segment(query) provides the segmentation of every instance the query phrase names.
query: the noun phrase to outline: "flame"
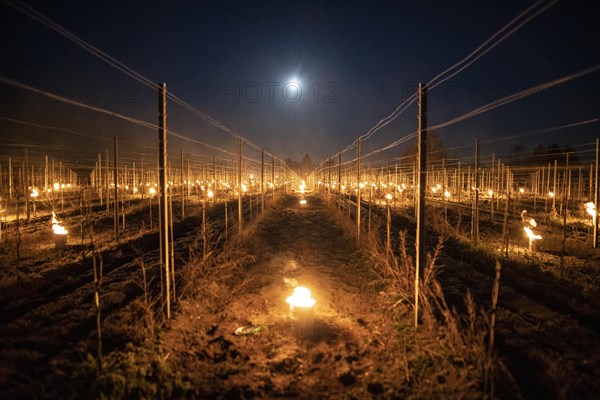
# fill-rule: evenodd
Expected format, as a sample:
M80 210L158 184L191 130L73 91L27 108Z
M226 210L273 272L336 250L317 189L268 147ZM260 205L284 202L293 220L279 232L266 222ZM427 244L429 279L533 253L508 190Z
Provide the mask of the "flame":
M537 227L537 223L534 218L528 217L526 216L527 210L523 210L521 213L521 217L523 222L532 226L533 227Z
M385 197L389 202L390 199L391 201L393 197L391 193L387 193Z
M307 204L307 200L306 199L302 199L298 202L302 205L306 205Z
M528 237L530 241L534 240L538 240L542 239L542 236L540 235L535 235L531 229L532 228L526 227L524 227L524 230Z
M154 187L150 187L149 190L149 194L153 196L156 194L156 189Z
M33 198L38 197L39 193L37 189L37 187L36 189L35 187L31 189L31 194L29 195Z
M213 198L214 194L212 190L209 189L207 192L207 196L210 198Z
M309 308L315 305L316 301L312 298L311 291L307 288L300 286L294 288L293 295L286 298L286 302L292 307L298 307Z
M451 197L451 193L447 190L445 190L444 195L447 199L448 198Z
M532 218L530 218L529 223L532 227L537 227L537 222Z
M52 227L54 234L61 235L66 235L68 232L64 227L60 225L61 221L58 221L54 212L52 212Z
M69 232L62 226L58 225L54 225L52 226L54 234L61 235L65 235Z
M596 210L595 205L593 202L589 202L585 204L585 205L587 213L594 217L596 216Z

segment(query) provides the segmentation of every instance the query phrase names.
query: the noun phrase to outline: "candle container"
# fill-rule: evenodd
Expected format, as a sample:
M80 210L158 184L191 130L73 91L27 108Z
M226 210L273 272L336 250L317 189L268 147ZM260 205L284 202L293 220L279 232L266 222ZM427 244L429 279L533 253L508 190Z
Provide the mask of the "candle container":
M300 286L295 288L293 295L288 297L286 301L290 306L290 317L298 324L298 328L300 329L303 336L306 336L314 326L314 309L316 301L311 297L311 293L309 289Z
M66 247L67 241L67 234L54 234L54 238L55 248L58 250L62 250Z
M290 316L293 320L297 322L302 329L304 331L313 326L314 324L314 304L310 306L298 306L290 305Z

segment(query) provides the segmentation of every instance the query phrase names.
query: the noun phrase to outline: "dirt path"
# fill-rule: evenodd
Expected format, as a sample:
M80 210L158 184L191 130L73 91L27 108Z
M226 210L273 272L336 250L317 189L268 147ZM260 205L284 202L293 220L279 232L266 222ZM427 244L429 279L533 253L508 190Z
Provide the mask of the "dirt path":
M168 331L161 336L158 354L172 373L171 379L183 381L182 386L200 398L243 398L260 397L329 398L413 397L420 398L453 397L476 398L480 393L468 376L471 369L465 368L461 377L460 367L452 368L465 360L447 361L444 348L427 353L431 338L416 337L409 324L410 318L401 319L385 305L376 291L369 287L365 270L357 266L354 246L332 219L321 199L310 197L306 206L299 206L297 198L290 198L284 207L268 216L252 234L253 245L260 259L251 269L240 290L227 294L223 288L213 288L212 292L221 304L214 309L214 302L199 299L187 302ZM315 326L305 331L290 318L286 297L291 294L295 285L310 287L316 302ZM235 335L236 328L249 325L256 329L255 334Z
M312 198L305 209L292 204L260 226L255 234L257 238L256 249L263 253L241 291L219 313L206 320L205 310L193 310L200 304L189 303L170 332L163 337L164 352L170 355L170 359L190 375L195 384L202 383L200 396L232 395L246 397L266 394L297 397L307 393L324 396L347 389L357 397L369 392L383 392L397 377L393 371L383 374L375 369L385 368L385 358L392 364L391 355L378 338L389 333L389 327L383 319L375 319L377 303L360 288L360 279L353 279L349 266L353 249L338 228L334 226L321 205L316 207L317 199ZM289 318L289 307L285 301L296 284L310 288L317 302L315 327L307 332ZM256 335L238 336L234 334L236 328L247 325L258 325L262 331ZM381 358L378 365L373 364L373 358L363 356L374 348Z

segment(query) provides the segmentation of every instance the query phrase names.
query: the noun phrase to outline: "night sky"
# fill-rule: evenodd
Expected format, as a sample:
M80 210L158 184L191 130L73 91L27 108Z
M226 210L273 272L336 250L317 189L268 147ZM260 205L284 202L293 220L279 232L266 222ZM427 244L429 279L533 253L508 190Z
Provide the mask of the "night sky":
M467 55L534 2L514 1L492 2L479 1L305 2L222 2L178 1L157 3L136 1L28 1L26 3L71 32L155 82L166 82L168 90L238 133L284 159L300 159L306 152L317 162L338 152L390 113L416 90L417 82L426 82ZM508 95L600 64L600 3L596 1L560 1L521 28L485 56L429 94L429 124L440 123ZM0 75L65 97L153 123L157 122L157 93L101 61L73 43L6 4L0 2ZM52 154L61 158L89 161L118 134L125 156L156 155L157 132L101 114L52 101L33 93L0 83L0 157L21 151L17 145L31 145L34 154ZM486 140L600 117L600 72L596 72L438 131L447 148L471 144L475 138ZM173 103L168 104L168 128L188 137L234 151L235 139ZM554 143L576 145L592 142L600 133L599 122L550 134L527 136L517 142L526 147ZM415 104L365 144L365 151L376 149L415 131L418 111ZM172 137L168 143L174 155L182 149L191 154L213 155L214 151ZM59 127L90 136L12 123L6 118L40 125ZM508 152L515 141L500 141L482 151ZM392 157L405 151L410 142L385 154Z

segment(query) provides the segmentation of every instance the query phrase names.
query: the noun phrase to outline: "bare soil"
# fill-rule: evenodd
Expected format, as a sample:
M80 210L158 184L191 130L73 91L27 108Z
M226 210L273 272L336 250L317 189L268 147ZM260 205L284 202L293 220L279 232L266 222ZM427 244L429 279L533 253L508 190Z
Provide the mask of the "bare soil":
M178 284L195 293L177 302L172 320L163 322L159 313L150 318L141 305L141 263L147 268L152 299L161 294L156 231L150 231L148 205L132 203L127 215L127 229L119 243L112 242L112 215L96 210L94 224L98 250L104 261L104 279L101 294L105 364L101 369L95 358L96 344L91 257L81 256L90 244L71 237L66 251L57 252L48 233L49 219L41 216L23 228L23 240L36 251L26 250L18 265L2 265L9 270L0 293L0 392L6 398L73 398L90 397L129 398L254 398L258 397L329 398L479 398L483 397L482 369L472 360L467 360L437 332L413 329L410 304L390 305L383 286L373 284L373 276L367 266L365 252L356 248L353 239L336 223L322 198L309 196L307 206L298 205L298 197L286 196L253 224L238 242L237 252L255 261L238 264L223 277L198 274L193 282L186 282L183 268L178 274ZM516 257L503 261L497 328L495 398L595 398L600 391L600 369L598 288L580 283L580 279L565 280L536 258ZM496 255L485 248L473 246L463 240L447 239L440 262L442 286L451 305L464 312L464 296L469 289L487 316ZM176 266L189 265L189 250L199 250L199 217L191 217L176 224ZM302 326L292 317L286 300L297 284L310 288L316 301L314 325ZM591 253L577 257L568 265L579 266L576 277L594 277L599 268L597 255ZM400 212L395 212L392 231L414 230L414 220ZM71 231L82 225L83 217L74 210L61 216ZM207 211L217 230L222 229L223 213L222 204ZM429 248L435 246L438 234L430 227ZM373 225L380 214L384 211L373 206ZM8 250L0 260L10 260L13 254ZM199 215L199 207L189 213Z
M548 250L559 246L553 243L559 234L548 225L539 229L544 237L531 253L527 248L527 241L523 238L521 220L511 220L509 227L511 248L509 258L500 257L502 266L496 330L497 343L496 348L499 358L497 395L507 398L594 399L600 392L600 290L597 285L600 275L600 253L582 245L570 231L567 237L566 261L561 269L559 257ZM482 220L482 244L474 247L468 237L445 239L441 260L442 272L439 276L448 302L464 312L464 292L470 291L480 306L490 309L492 286L495 273L495 261L502 246L495 233L501 232L501 224ZM414 233L414 220L396 212L393 218L393 231L407 230ZM433 236L442 235L432 217L436 211L429 213L429 248L434 245ZM456 225L456 215L450 216L451 225ZM518 390L507 384L512 380ZM456 214L456 210L449 209L450 213ZM465 219L468 227L468 215Z

